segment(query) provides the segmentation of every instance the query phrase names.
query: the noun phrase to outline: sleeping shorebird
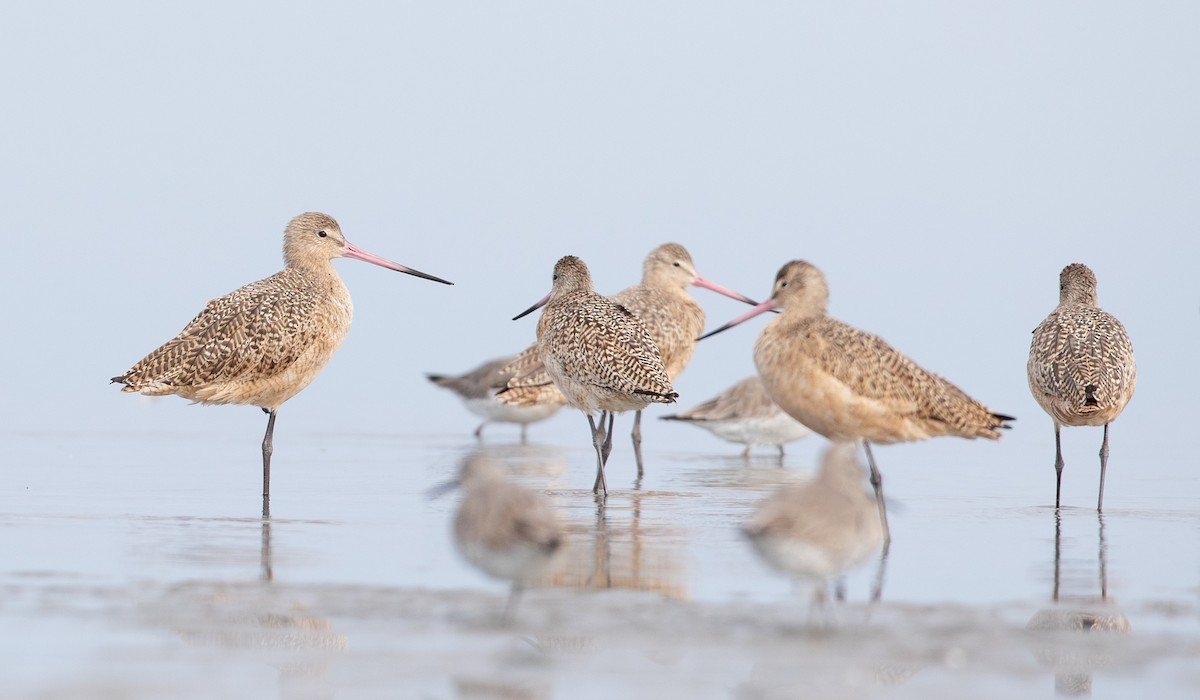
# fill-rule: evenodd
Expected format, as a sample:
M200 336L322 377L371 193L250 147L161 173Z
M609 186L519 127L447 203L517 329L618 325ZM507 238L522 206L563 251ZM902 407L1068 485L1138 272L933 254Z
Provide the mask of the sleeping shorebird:
M565 532L553 508L544 496L519 486L506 479L498 462L482 454L472 454L463 461L458 479L445 486L461 486L465 492L454 521L454 536L456 547L466 560L489 575L512 582L512 589L502 617L508 620L524 587L536 581L546 572L563 544ZM435 494L446 487L435 488Z
M286 267L278 273L213 300L174 338L111 381L123 384L122 391L154 396L174 394L201 404L244 404L258 406L270 416L262 445L264 514L268 500L273 428L279 407L307 386L338 349L349 328L352 317L352 299L330 260L345 256L446 284L450 282L384 259L353 246L345 238L334 218L313 211L293 218L285 229L283 249Z
M483 427L492 422L519 424L522 444L526 441L526 432L529 424L547 419L559 410L563 404L562 400L540 402L532 405L512 405L496 399L497 392L504 388L512 373L505 368L515 360L517 356L508 356L487 361L478 367L460 375L426 374L427 378L436 385L451 391L460 398L468 410L484 419L474 432L475 438L481 438Z
M1037 402L1053 418L1056 444L1056 509L1060 503L1063 462L1060 432L1062 426L1103 426L1104 432L1100 455L1100 479L1097 511L1102 510L1105 476L1108 454L1108 426L1121 413L1133 394L1136 383L1136 367L1131 341L1123 325L1114 316L1097 307L1097 281L1093 272L1083 264L1070 264L1060 272L1060 303L1033 332L1027 370L1030 389Z
M1013 418L993 412L948 381L925 370L878 337L827 316L829 292L823 272L808 262L796 260L783 265L776 277L772 297L740 317L704 336L711 336L771 309L782 309L782 313L766 325L755 345L755 362L773 400L788 414L832 441L859 441L866 450L886 544L890 539L880 477L869 444L914 441L943 435L995 439Z
M565 256L554 267L552 292L513 319L518 319L545 305L538 323L535 359L509 381L509 389L498 394L502 399L508 391L532 385L543 386L545 372L569 404L587 414L597 456L597 475L592 492L608 494L604 469L612 444L613 413L641 409L653 402L673 404L678 395L672 388L656 344L639 319L628 310L594 291L590 274L585 264L576 256ZM599 411L601 424L597 427L594 416Z
M673 420L700 427L727 441L746 445L742 457L749 460L751 448L759 445L776 447L782 460L785 444L805 437L812 432L809 428L782 411L769 395L761 378L755 375L740 381L715 397L691 409L672 415L662 416L661 420Z
M695 351L697 336L702 332L705 321L705 311L687 291L688 286L701 287L752 305L755 301L711 281L698 274L689 252L681 244L667 243L652 250L643 262L643 276L640 282L609 297L612 301L633 313L644 326L656 344L669 380L673 383L687 366ZM551 388L548 375L535 375L539 361L536 344L524 352L510 368L528 377L523 386L503 395L500 400L515 405L534 406L544 402L561 401L561 395ZM641 446L641 410L637 408L631 435L639 477L644 474Z
M776 569L797 579L814 581L814 606L824 603L828 579L861 564L880 548L884 539L882 523L873 499L864 488L862 468L856 459L854 443L835 443L826 450L819 473L813 481L784 487L763 501L742 530L765 561Z

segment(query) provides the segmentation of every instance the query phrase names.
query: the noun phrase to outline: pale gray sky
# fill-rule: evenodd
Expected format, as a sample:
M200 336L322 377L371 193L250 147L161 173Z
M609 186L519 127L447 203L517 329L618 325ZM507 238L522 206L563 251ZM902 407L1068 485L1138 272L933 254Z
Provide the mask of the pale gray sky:
M348 260L337 263L356 301L356 323L342 349L313 385L281 410L277 447L289 431L456 432L473 429L475 420L423 379L424 371L458 371L531 342L536 319L508 320L548 291L551 265L568 252L586 260L601 291L614 292L638 279L643 255L668 239L687 245L703 275L760 299L786 259L808 258L830 277L833 315L874 332L995 408L1021 418L1011 439L1053 445L1049 422L1027 393L1024 370L1030 331L1056 303L1058 270L1068 262L1085 261L1098 272L1101 304L1124 320L1137 346L1141 382L1124 422L1147 444L1191 432L1181 409L1195 401L1200 296L1197 292L1200 125L1200 4L1179 2L945 2L887 3L432 3L304 4L15 3L3 10L0 200L9 218L11 271L3 277L6 385L0 416L12 430L208 431L248 440L248 463L254 464L263 421L252 409L188 407L183 400L125 397L106 382L173 335L210 299L279 269L281 229L299 211L322 210L336 217L355 245L457 283L449 288ZM706 342L677 386L686 407L751 372L759 321ZM735 303L697 289L713 326L743 311ZM560 419L586 443L581 417Z

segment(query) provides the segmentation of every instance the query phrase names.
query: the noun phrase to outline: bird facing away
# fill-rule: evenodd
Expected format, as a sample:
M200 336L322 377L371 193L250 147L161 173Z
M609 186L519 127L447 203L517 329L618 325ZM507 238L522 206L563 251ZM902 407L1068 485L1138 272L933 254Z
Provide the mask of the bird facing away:
M827 579L850 569L867 560L883 543L883 526L873 500L864 488L862 468L856 459L856 449L853 443L835 443L825 451L819 472L814 480L802 484L786 486L764 500L742 530L765 561L774 568L795 578L817 581L814 603L823 602Z
M673 403L678 395L673 389L657 346L643 324L629 310L594 291L589 271L583 261L574 256L564 256L554 267L552 292L513 319L518 319L545 305L537 327L537 352L545 372L569 404L587 414L597 456L597 475L592 492L608 494L604 467L611 449L613 413L641 409L651 402ZM543 384L538 366L534 363L508 381L510 388ZM599 428L593 417L598 411L600 415Z
M489 575L512 582L512 590L503 617L508 617L522 588L538 579L548 569L564 540L564 530L549 502L540 494L525 489L507 480L498 462L482 454L474 454L467 457L462 464L458 481L465 493L454 520L454 535L457 548L466 560Z
M701 287L752 305L757 302L698 275L689 252L679 243L666 243L652 250L643 262L643 276L640 282L608 298L634 314L645 327L657 346L669 379L673 383L690 362L695 350L697 336L704 330L705 311L686 290L690 286ZM539 381L505 394L503 400L518 405L530 405L557 400L559 393L543 388L551 382L544 374ZM635 415L631 436L639 477L645 473L641 448L641 409ZM536 344L521 356L514 369L528 373L536 372L539 368L529 369L539 361Z
M1063 463L1060 431L1062 426L1104 426L1104 432L1100 455L1100 479L1097 509L1101 511L1108 454L1108 425L1119 416L1132 396L1136 382L1136 367L1132 345L1125 328L1114 316L1100 309L1097 304L1097 281L1093 271L1083 264L1070 264L1060 272L1060 304L1034 329L1027 368L1029 385L1036 402L1053 418L1056 444L1056 509L1060 503Z
M824 274L809 262L796 260L783 265L776 277L771 298L738 318L704 336L713 335L764 312L778 308L783 312L766 325L755 345L755 364L773 400L788 414L831 441L862 441L868 458L886 542L890 542L880 475L868 445L921 440L942 435L996 439L1011 417L995 413L940 376L928 372L878 337L827 316L829 292Z
M740 381L715 397L691 409L677 414L662 416L663 420L679 421L700 427L727 441L746 445L742 456L748 460L752 446L775 446L782 459L785 444L802 438L812 433L809 428L782 411L769 395L761 377L754 375Z
M174 394L201 404L244 404L258 406L270 416L262 445L264 514L268 503L272 437L277 411L281 405L306 387L338 349L352 323L352 298L330 261L335 258L349 257L446 284L452 283L370 254L348 243L334 218L310 211L293 218L285 229L283 247L285 268L272 276L244 286L212 301L176 336L112 381L123 384L122 391L154 396Z
M460 398L467 410L485 419L474 432L475 438L481 438L483 428L490 422L519 424L521 428L521 442L526 442L526 429L529 424L547 419L560 409L564 401L547 401L528 406L508 404L497 399L495 394L506 386L511 373L505 369L515 360L517 356L508 356L488 361L464 374L454 375L426 374L427 378L436 385L451 391Z

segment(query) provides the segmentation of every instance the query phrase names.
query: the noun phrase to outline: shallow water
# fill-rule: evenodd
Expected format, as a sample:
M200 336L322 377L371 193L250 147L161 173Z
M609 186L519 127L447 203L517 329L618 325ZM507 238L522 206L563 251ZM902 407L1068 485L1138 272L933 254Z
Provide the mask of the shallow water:
M237 698L554 697L1019 697L1090 692L1097 697L1193 697L1200 679L1200 549L1187 465L1164 455L1153 478L1135 478L1130 458L1112 462L1103 518L1091 508L1096 468L1077 456L1068 475L1072 504L1055 517L1046 455L1026 456L1037 468L1003 462L1023 451L955 440L877 450L889 495L894 542L883 568L876 559L845 578L845 601L812 617L808 592L766 569L735 530L757 500L784 482L808 478L821 445L816 438L797 445L782 463L765 453L743 462L736 448L661 429L646 443L647 477L635 485L628 446L619 443L609 466L611 496L601 509L590 494L593 458L581 418L534 427L530 445L515 444L515 432L493 427L480 444L469 436L307 435L277 446L271 520L265 524L258 513L256 446L217 435L4 435L10 461L0 513L0 609L5 697ZM426 490L453 474L461 457L478 448L502 460L519 483L547 492L569 525L568 547L544 587L525 594L510 625L500 624L507 588L468 567L453 550L448 529L458 496L428 500Z

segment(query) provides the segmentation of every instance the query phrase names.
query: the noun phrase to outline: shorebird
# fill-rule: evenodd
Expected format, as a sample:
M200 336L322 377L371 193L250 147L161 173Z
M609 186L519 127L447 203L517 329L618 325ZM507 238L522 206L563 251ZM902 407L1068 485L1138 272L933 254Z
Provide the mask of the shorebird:
M543 370L569 404L587 414L597 456L597 475L592 492L608 494L604 469L612 444L613 414L621 411L640 410L652 402L673 404L678 395L673 389L657 346L641 321L627 309L593 290L591 276L584 262L575 256L565 256L554 267L552 292L518 315L514 321L545 305L538 323L536 350L533 361L509 381L509 387L517 391L523 387L544 385ZM594 416L598 411L601 415L598 428Z
M1053 418L1056 444L1056 509L1060 503L1063 462L1060 431L1062 426L1103 426L1104 432L1100 454L1100 478L1097 511L1102 509L1108 450L1109 424L1119 416L1132 396L1136 382L1136 367L1131 341L1123 325L1114 316L1097 307L1097 281L1093 272L1083 264L1067 265L1060 273L1060 303L1034 330L1027 368L1030 389L1037 402Z
M505 369L518 357L514 355L491 360L461 375L426 374L427 378L436 385L449 390L459 397L468 410L484 419L474 432L475 438L481 438L483 428L490 422L520 424L521 441L525 442L528 425L548 418L560 409L565 400L545 401L526 406L509 404L496 399L496 393L505 387L512 373Z
M784 487L763 501L741 530L765 561L776 569L797 579L815 581L814 606L824 602L828 578L844 572L865 561L881 547L884 538L882 523L872 498L863 487L863 471L856 459L856 449L853 443L835 443L825 451L819 473L813 481Z
M346 240L336 221L323 213L307 212L292 219L285 229L283 247L285 269L213 300L177 335L111 382L124 384L122 391L154 396L174 394L200 404L242 404L259 406L269 417L262 446L264 514L268 500L273 428L279 407L306 387L335 353L347 333L352 319L352 299L330 260L345 256L445 284L452 283L382 258L355 247Z
M785 444L802 438L812 433L809 428L782 411L769 395L761 377L754 375L740 381L715 397L691 409L677 414L662 416L662 420L679 421L702 428L727 441L746 445L742 456L748 460L752 446L775 446L782 459Z
M709 280L698 274L689 252L679 243L666 243L652 250L644 260L642 281L609 297L612 301L633 313L644 326L656 344L669 380L673 383L684 370L694 354L697 336L702 332L705 321L705 311L686 290L690 286L701 287L752 305L755 301ZM527 381L525 386L505 394L501 400L515 405L532 406L542 402L561 401L559 393L545 388L550 382L549 377L543 374ZM644 470L641 448L641 409L637 409L631 434L639 477L643 476ZM537 371L538 359L536 345L526 351L511 368L529 375Z
M466 560L489 575L512 582L512 589L503 616L507 620L523 588L541 578L562 546L565 532L551 505L542 495L523 488L507 480L498 462L482 454L472 454L464 460L457 480L434 490L439 491L449 486L461 486L465 493L454 520L454 535L457 548Z
M996 439L1013 418L993 412L948 381L925 370L878 337L827 316L829 292L824 274L809 262L797 260L785 264L777 274L771 297L742 316L703 336L707 338L768 310L781 309L782 313L766 325L755 345L755 362L773 400L787 413L830 441L861 441L868 458L886 545L890 539L880 475L869 444L914 441L943 435Z

